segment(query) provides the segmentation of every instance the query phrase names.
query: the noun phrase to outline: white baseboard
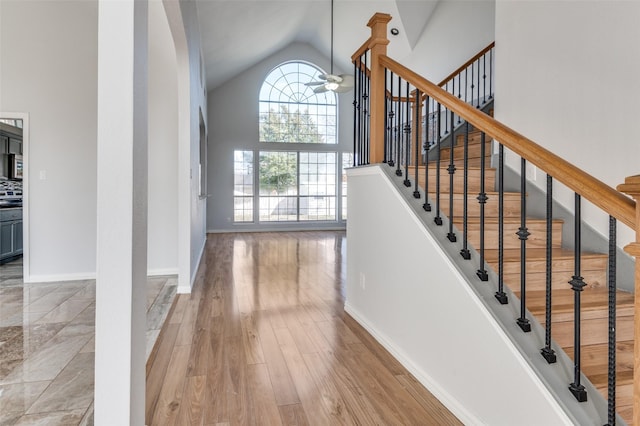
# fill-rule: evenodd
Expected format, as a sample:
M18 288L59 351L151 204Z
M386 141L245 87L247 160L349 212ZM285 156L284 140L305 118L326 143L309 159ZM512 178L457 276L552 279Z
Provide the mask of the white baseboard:
M155 276L174 275L178 275L178 268L176 267L174 268L167 268L161 269L163 268L155 269L149 269L147 275L150 276Z
M49 275L31 275L27 277L25 276L23 280L26 283L37 283L56 282L69 281L92 280L96 280L96 275L95 271L90 273L77 273ZM167 268L165 269L156 269L148 271L147 276L153 276L176 275L178 274L178 268Z
M96 279L96 272L88 272L86 273L55 274L35 275L24 276L23 280L26 283L41 283L54 282L69 281L92 280Z
M428 390L465 425L477 425L483 423L469 412L463 405L444 389L438 383L399 348L387 336L380 332L371 324L354 308L347 301L344 308L345 311L368 332L424 386Z

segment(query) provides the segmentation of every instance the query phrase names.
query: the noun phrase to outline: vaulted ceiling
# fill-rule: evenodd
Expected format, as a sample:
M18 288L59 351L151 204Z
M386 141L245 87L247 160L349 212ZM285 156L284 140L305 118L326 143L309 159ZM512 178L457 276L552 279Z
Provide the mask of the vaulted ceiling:
M196 0L208 89L212 89L293 42L307 42L329 58L330 52L330 10L331 0ZM389 27L399 29L399 36L388 36L393 39L388 49L394 57L401 58L413 49L440 0L334 0L334 62L337 69L350 70L350 56L369 36L368 20L376 12L389 13L392 17Z

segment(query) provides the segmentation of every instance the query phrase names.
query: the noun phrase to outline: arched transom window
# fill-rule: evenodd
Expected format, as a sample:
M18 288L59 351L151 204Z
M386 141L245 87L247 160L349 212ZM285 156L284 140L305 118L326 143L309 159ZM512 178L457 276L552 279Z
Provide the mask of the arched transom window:
M305 83L321 80L317 77L325 72L309 64L302 62L288 62L278 66L268 74L264 81L259 95L260 142L304 143L337 144L337 102L335 93L331 92L315 93L312 86L306 86Z

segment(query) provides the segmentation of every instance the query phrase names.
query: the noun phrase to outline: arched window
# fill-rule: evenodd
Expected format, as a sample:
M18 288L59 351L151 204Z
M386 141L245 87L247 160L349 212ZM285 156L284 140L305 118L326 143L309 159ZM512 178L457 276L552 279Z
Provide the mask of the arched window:
M331 92L315 93L312 86L306 86L305 83L321 80L317 77L325 72L310 64L302 62L286 62L273 69L266 77L261 88L259 96L259 141L264 142L337 144L337 101L335 93Z

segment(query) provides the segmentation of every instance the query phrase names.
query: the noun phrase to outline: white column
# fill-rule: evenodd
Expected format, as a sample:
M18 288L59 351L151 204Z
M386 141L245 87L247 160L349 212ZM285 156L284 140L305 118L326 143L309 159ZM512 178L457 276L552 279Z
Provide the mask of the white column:
M97 241L96 336L95 378L95 422L96 426L129 425L144 425L145 397L145 361L147 234L147 0L100 0L98 23L98 58Z

